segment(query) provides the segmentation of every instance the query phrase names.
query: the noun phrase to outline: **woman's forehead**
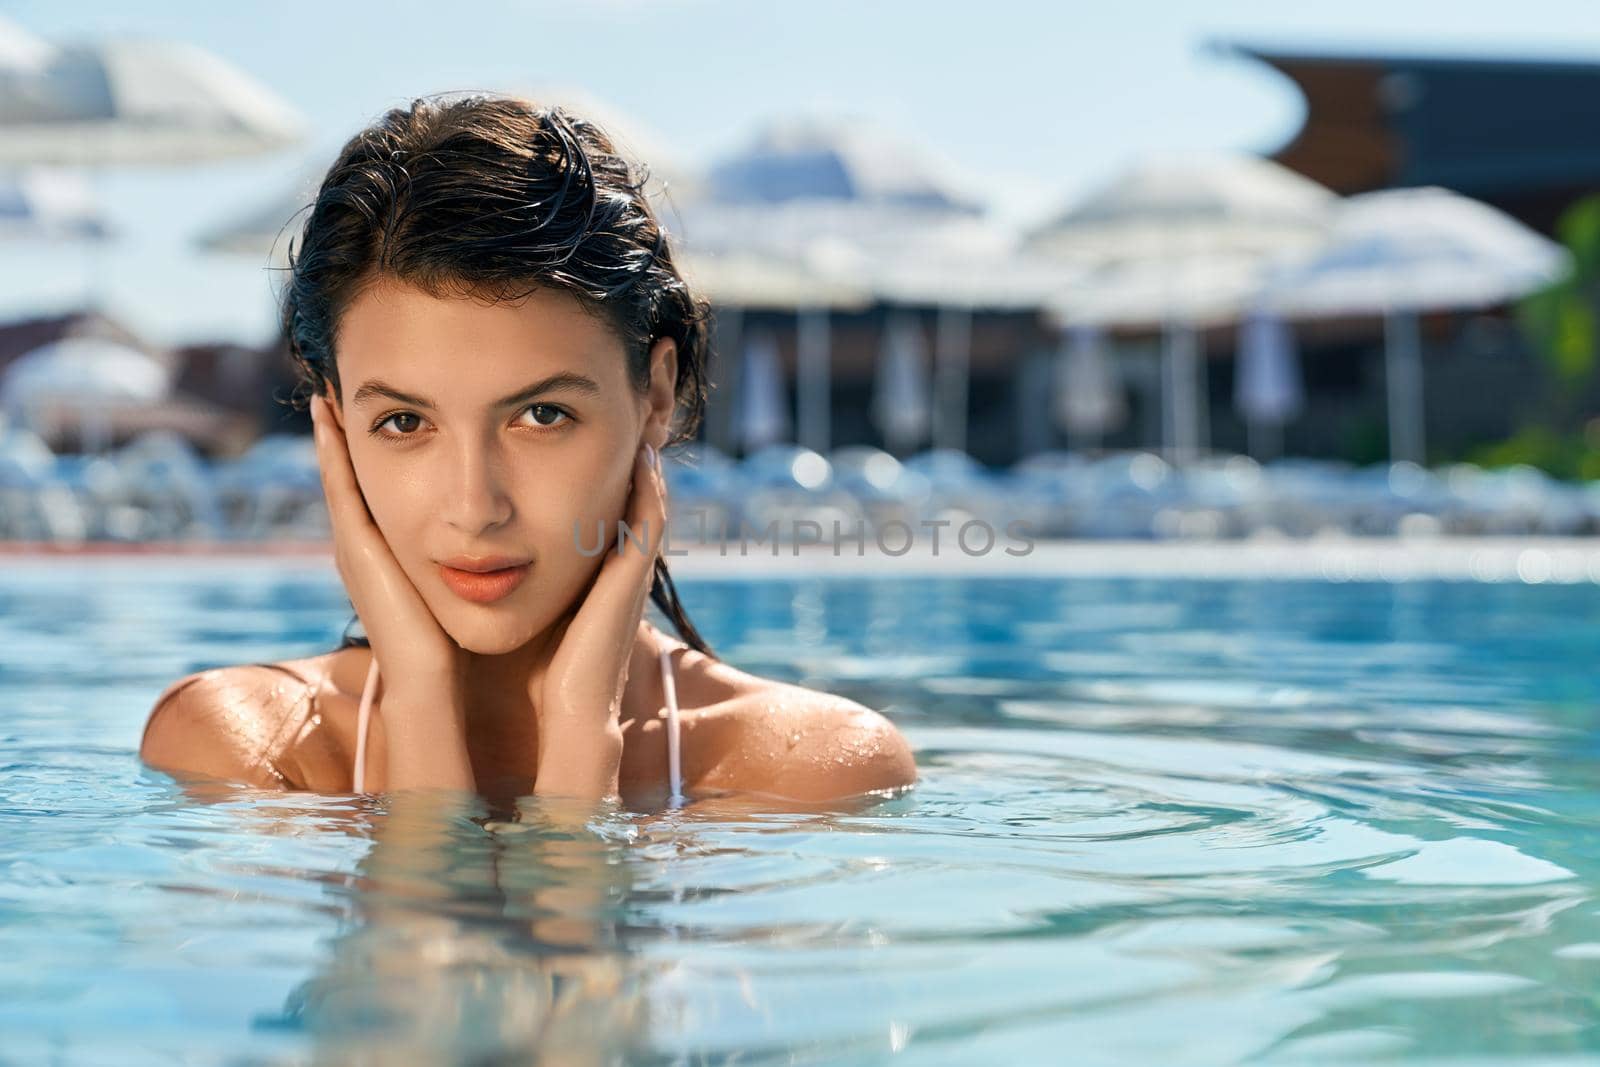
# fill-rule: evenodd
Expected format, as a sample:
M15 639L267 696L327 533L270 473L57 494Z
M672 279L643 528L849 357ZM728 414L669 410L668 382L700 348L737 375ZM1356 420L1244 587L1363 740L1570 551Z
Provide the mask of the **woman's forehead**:
M367 374L408 374L443 383L456 382L464 386L501 385L520 379L568 371L593 377L622 379L625 375L623 344L613 331L573 297L554 289L538 289L520 300L493 302L481 297L438 297L403 283L386 280L368 287L350 304L341 320L338 349L341 379Z

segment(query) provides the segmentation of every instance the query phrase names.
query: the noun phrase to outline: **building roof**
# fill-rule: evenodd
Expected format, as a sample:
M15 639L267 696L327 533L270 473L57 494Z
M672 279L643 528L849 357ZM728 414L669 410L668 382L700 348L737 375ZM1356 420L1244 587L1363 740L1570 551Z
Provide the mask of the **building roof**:
M1600 61L1280 50L1234 42L1215 42L1214 50L1263 62L1292 80L1304 96L1307 110L1303 126L1269 157L1343 194L1397 187L1439 185L1493 204L1543 232L1551 233L1562 210L1579 196L1600 189L1600 142L1587 134L1600 124Z

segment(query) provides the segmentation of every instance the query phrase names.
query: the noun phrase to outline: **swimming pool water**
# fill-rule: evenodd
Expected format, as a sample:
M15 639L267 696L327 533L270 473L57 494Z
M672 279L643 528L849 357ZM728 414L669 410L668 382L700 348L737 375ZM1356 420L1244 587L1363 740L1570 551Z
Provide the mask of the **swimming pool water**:
M661 812L619 810L579 827L529 802L519 822L491 822L419 795L389 805L348 797L182 788L135 757L142 719L163 684L198 667L312 654L335 646L348 608L331 567L300 562L11 559L0 560L0 1063L518 1063L535 1047L592 1063L1115 1064L1580 1063L1600 1057L1600 679L1600 592L1592 585L896 577L680 581L691 615L722 656L749 670L835 690L889 713L917 748L922 782L899 799L821 811L721 801Z

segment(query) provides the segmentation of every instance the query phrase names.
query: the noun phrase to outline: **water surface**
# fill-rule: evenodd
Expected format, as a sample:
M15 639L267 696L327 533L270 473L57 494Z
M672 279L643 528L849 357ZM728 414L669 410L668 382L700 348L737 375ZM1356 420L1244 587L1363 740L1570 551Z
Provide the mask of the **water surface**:
M331 567L253 559L199 562L11 559L0 570L0 1062L290 1064L324 1062L506 1063L532 1048L569 1050L597 1063L1106 1064L1590 1063L1600 1056L1599 591L1592 585L892 577L679 581L691 615L722 656L748 670L834 690L890 714L917 748L922 782L899 799L822 808L711 798L677 811L615 810L585 822L528 800L513 821L436 803L185 787L137 762L138 729L162 685L200 667L313 654L335 646L349 610Z

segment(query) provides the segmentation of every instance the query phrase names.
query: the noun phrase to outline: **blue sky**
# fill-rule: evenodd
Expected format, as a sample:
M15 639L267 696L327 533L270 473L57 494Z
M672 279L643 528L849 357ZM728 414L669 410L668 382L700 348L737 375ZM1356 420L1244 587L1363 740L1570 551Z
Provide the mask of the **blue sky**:
M1261 65L1208 53L1205 42L1223 38L1283 47L1600 59L1600 23L1591 0L1523 0L1511 3L1345 0L1335 6L1260 2L1073 4L994 0L973 4L816 0L787 4L714 0L592 0L586 3L483 0L460 4L336 0L220 3L195 0L0 0L0 12L35 34L60 42L121 34L180 39L208 48L271 87L308 118L313 135L302 147L255 160L104 173L97 184L107 215L122 234L110 247L10 244L0 259L0 317L79 306L87 294L158 345L210 339L259 344L271 337L273 278L259 263L195 252L193 236L271 201L313 160L326 158L365 122L419 94L546 82L580 86L634 117L688 161L712 159L737 147L768 118L801 114L858 116L887 126L945 160L1007 220L1027 221L1052 213L1143 155L1194 149L1272 150L1299 125L1301 102L1287 81Z

